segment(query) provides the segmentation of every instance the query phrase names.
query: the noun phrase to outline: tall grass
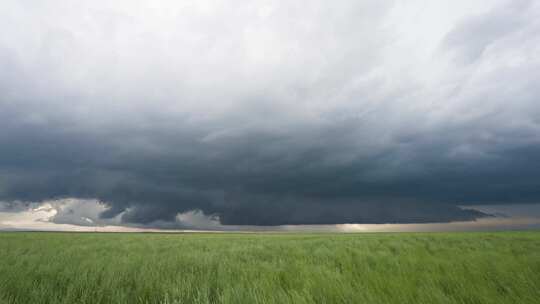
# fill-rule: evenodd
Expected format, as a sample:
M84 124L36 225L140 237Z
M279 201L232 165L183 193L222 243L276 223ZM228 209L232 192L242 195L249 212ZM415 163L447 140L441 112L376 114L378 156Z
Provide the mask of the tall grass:
M540 232L502 232L496 233L297 234L144 234L80 233L0 233L0 303L464 303L540 303Z

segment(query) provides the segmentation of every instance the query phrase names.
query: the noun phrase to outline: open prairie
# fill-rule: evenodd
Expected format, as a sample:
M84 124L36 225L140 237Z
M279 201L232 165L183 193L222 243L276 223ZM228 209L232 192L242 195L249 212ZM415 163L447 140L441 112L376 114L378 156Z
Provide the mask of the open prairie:
M540 232L448 233L338 234L177 234L63 233L14 232L0 234L0 303L540 303Z

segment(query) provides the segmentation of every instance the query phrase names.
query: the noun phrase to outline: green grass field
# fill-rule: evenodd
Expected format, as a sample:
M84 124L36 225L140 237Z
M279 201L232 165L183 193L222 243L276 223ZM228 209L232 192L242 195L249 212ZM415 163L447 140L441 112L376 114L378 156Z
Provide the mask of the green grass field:
M0 233L0 303L269 303L540 303L540 232L448 233L342 234L141 234L99 233L18 233Z

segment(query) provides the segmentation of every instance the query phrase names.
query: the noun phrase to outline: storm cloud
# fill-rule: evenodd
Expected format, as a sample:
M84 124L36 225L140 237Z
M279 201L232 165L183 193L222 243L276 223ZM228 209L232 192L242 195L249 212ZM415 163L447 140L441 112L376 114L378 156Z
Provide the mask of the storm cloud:
M101 220L118 219L127 225L176 222L178 215L194 211L219 220L223 225L264 225L366 223L416 223L473 220L487 214L457 206L502 203L540 203L540 5L535 1L411 1L406 4L392 1L249 1L234 3L207 0L190 2L114 1L109 3L56 1L3 1L0 5L0 201L32 203L65 197L102 202Z

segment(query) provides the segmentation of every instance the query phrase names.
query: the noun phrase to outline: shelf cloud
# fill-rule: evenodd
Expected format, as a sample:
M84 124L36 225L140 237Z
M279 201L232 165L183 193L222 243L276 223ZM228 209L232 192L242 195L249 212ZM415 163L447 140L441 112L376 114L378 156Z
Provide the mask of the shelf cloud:
M400 2L394 1L242 1L237 3L204 1L113 1L106 3L85 0L80 3L7 1L0 3L0 193L1 209L16 211L33 203L65 198L78 198L73 212L56 215L58 222L81 225L114 220L114 225L141 225L177 223L179 214L203 215L223 225L271 225L367 223L419 223L475 220L490 214L461 207L466 205L540 203L540 4L535 1ZM97 203L100 216L88 217L85 202ZM71 214L82 214L75 223L69 219Z

